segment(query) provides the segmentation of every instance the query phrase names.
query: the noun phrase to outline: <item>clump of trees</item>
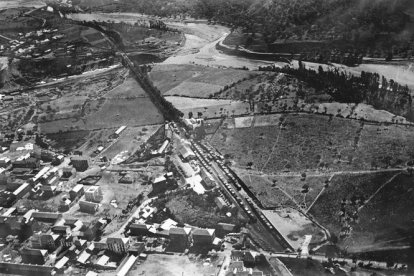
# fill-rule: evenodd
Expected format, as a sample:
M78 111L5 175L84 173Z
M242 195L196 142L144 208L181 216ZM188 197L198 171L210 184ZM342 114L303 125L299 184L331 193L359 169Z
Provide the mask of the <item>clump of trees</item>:
M336 101L346 103L364 103L369 104L378 109L383 109L398 115L405 116L411 116L412 112L412 99L410 89L406 86L401 85L393 80L388 80L384 77L376 73L362 72L360 76L356 76L338 69L338 68L328 70L324 70L321 65L318 71L311 69L307 69L303 63L299 61L299 68L294 68L290 67L278 68L272 69L276 71L292 75L308 84L316 90L331 95Z

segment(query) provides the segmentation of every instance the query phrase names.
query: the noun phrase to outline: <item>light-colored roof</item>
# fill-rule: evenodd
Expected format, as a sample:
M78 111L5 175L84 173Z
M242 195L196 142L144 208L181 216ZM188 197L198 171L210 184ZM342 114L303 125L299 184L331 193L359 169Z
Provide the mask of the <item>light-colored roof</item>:
M98 274L96 272L90 271L85 275L88 276L98 276Z
M153 181L153 183L159 183L167 180L166 179L163 175L160 176L156 177Z
M74 187L73 187L72 191L76 192L76 193L80 191L83 187L83 185L82 184L78 184Z
M124 130L126 130L124 129L128 126L122 126L118 128L115 133L118 135Z
M201 176L197 174L197 175L187 178L186 179L186 183L189 184L192 189L198 194L204 194L206 190L205 189L203 185L201 184L202 180L202 178Z
M137 257L132 255L129 258L122 267L116 275L119 276L123 276L127 275L127 274L136 261L137 259Z
M16 196L22 193L29 185L29 183L23 183L23 184L19 186L20 187L16 189L16 190L12 193Z
M99 259L96 264L101 266L105 266L108 262L110 258L109 257L109 256L104 255L100 258Z
M47 166L43 168L33 177L33 181L35 182L46 173L51 169L51 168Z
M61 269L69 260L69 258L65 256L59 260L55 265L56 270L57 269Z
M173 220L168 218L168 219L163 222L160 227L161 229L165 230L169 231L172 227L177 225L177 222Z
M87 263L85 262L90 258L91 254L87 253L89 252L83 251L77 260L79 262L85 264L83 263Z

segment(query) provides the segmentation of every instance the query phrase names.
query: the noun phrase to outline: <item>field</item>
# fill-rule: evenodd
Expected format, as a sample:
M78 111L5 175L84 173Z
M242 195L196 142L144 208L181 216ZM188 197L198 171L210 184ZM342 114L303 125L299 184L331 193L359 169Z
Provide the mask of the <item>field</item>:
M135 264L131 271L128 275L139 275L166 276L180 276L184 275L193 276L206 276L215 275L218 269L216 265L220 264L223 260L222 256L212 261L212 264L208 265L207 266L203 265L203 260L197 260L191 259L187 256L170 255L160 254L151 254L145 261L140 264ZM103 273L102 275L114 275L112 274L107 274Z
M88 129L110 128L119 127L123 125L136 126L141 126L161 123L164 121L162 115L154 105L149 98L137 98L133 99L108 99L97 112L91 114L85 118L86 122L85 127Z
M346 236L344 232L349 224L350 221L345 218L354 216L354 219L359 220L355 215L358 215L358 208L385 183L398 173L396 172L371 172L373 173L359 174L346 174L336 175L332 178L331 182L310 210L310 214L330 231L330 233L337 236ZM351 227L355 224L351 223Z
M272 115L266 120L264 116L256 117L251 124L247 124L247 129L243 124L248 122L241 121L236 125L233 119L228 119L211 139L211 143L222 153L231 155L236 167L245 168L248 162L253 162L253 167L264 172L283 171L328 170L352 170L386 168L402 166L414 159L413 133L410 126L385 125L374 125L347 119L310 114L289 114L285 115ZM281 128L275 125L282 123Z
M322 242L326 240L326 237L322 229L316 225L305 216L301 213L294 209L290 208L284 208L286 209L272 210L264 210L263 213L266 217L273 225L277 226L277 229L286 240L291 244L294 249L300 248L303 243L305 239L305 235L312 235L311 244L313 243L317 244Z
M414 228L414 189L412 185L414 180L413 176L400 175L388 184L367 204L359 211L359 221L353 226L353 230L349 238L344 241L344 245L348 247L348 251L353 252L358 252L397 248L409 245L412 241L410 237Z
M37 8L45 6L45 4L43 1L33 0L27 1L29 0L2 0L0 3L0 9L9 9L14 8L29 7L33 7Z
M143 144L160 126L158 125L151 125L153 126L133 127L128 127L120 136L117 141L113 144L106 150L101 154L112 160L112 164L121 162L138 150L139 146Z
M85 142L88 131L92 131L88 139L91 143L85 149L94 151L98 145L107 145L107 137L115 131L119 126L139 127L163 123L162 115L151 101L149 97L133 78L129 77L127 71L117 69L87 78L82 78L76 82L71 80L54 89L42 89L38 91L38 95L48 95L52 100L42 104L38 112L39 127L42 133L47 133L52 140L56 138L63 139L62 143L56 140L57 147L64 146L68 149L78 147ZM82 134L82 139L76 140ZM92 142L93 138L97 143Z
M242 80L258 74L251 72L242 70L210 68L210 67L194 65L183 65L165 64L163 65L157 65L151 70L150 77L156 87L165 95L185 96L190 97L205 98L212 97L212 95Z
M227 129L221 128L214 136L211 141L212 145L224 154L225 153L230 154L235 162L237 167L245 167L248 162L253 162L254 168L268 172L287 170L292 171L303 171L309 169L318 169L345 168L349 167L347 159L348 155L352 154L354 146L353 142L359 126L357 122L343 119L331 118L324 116L296 114L290 114L282 117L284 127L271 126L233 129ZM345 166L341 163L345 161Z
M198 112L201 112L203 118L218 118L228 116L236 116L245 115L250 113L250 108L248 104L243 102L237 101L225 100L207 99L203 99L183 97L172 96L168 96L164 98L170 102L178 109L183 112L185 117L187 117L188 113L192 112L194 116L197 116Z
M380 167L385 168L389 167L404 166L409 161L414 160L414 138L413 127L395 126L396 125L386 126L365 125L362 130L355 154L354 166L357 168Z
M309 175L304 178L299 174L295 176L269 175L258 174L248 170L236 170L237 174L263 205L266 208L286 207L303 208L305 209L310 206L316 197L320 192L324 186L324 183L330 176L315 176ZM307 186L307 192L304 191Z
M57 149L69 150L80 147L83 143L85 143L88 137L90 132L85 130L78 130L80 131L75 131L60 133L48 134L47 137L48 138L52 140L52 146Z

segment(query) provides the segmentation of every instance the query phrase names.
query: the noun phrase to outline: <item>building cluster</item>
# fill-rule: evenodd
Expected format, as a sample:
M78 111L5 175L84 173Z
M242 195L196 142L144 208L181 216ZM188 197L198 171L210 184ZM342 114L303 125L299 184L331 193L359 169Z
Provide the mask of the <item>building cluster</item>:
M260 263L268 262L264 256L252 251L243 251L233 250L231 254L231 259L226 276L264 276L263 272L253 267Z

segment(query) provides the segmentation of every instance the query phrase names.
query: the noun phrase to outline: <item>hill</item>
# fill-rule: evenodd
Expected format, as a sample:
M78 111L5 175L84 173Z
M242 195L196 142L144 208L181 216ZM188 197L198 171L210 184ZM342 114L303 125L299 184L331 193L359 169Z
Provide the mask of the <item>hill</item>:
M103 0L76 0L72 3L90 11L101 11L108 12L112 11L139 12L159 16L206 18L214 22L218 22L232 27L234 31L226 40L227 44L256 51L299 54L303 60L322 61L329 61L347 64L355 64L360 62L362 57L368 57L385 59L404 58L412 57L414 51L413 20L414 2L409 0L241 0L198 0L194 1L184 0L157 0L153 1L137 0L121 0L115 3ZM347 58L353 56L352 60Z

